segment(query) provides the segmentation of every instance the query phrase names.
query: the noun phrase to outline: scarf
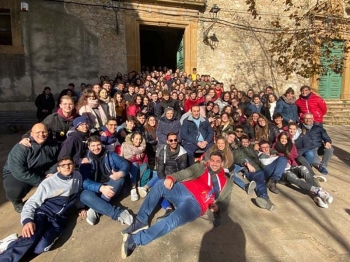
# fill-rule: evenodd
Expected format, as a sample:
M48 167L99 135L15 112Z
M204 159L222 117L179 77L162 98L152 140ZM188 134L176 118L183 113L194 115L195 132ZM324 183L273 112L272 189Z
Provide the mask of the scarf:
M92 108L95 109L96 108L100 105L98 100L96 99L92 100L87 100L87 105Z
M105 153L105 149L103 147L101 151L98 155L94 154L90 151L90 158L94 161L96 162L97 166L96 165L97 177L97 181L95 182L106 182L109 180L109 176L108 178L104 175L105 173L108 177L109 175L108 171L107 169L103 162L103 157Z
M300 95L301 98L306 100L307 99L312 95L312 92L311 92L306 96L304 96Z
M313 126L313 124L309 125L306 125L304 122L303 125L307 130L310 130Z
M296 99L297 98L293 97L290 99L289 99L284 95L282 95L281 98L285 103L290 104L295 104Z
M292 144L283 145L280 141L277 141L274 147L277 151L278 152L285 155L286 156L288 156L292 149Z
M99 98L100 102L101 101L108 104L111 100L110 97L105 98L107 99ZM92 100L92 101L96 101L94 100ZM90 100L90 101L91 101L91 100Z
M99 105L99 102L97 107L91 107L89 104L91 103L89 103L86 105L82 107L81 107L79 111L80 115L88 117L89 121L89 125L90 129L93 128L99 128L107 123L107 118L106 114L103 109L102 106ZM98 111L99 114L97 114L94 110L94 109ZM98 99L93 101L97 101L98 103ZM101 125L100 123L101 121Z
M174 152L170 150L170 148L168 144L166 147L166 151L168 152L166 152L170 159L172 160L176 159L178 155L180 150L180 148L179 144Z
M220 193L222 190L222 186L218 177L218 171L216 174L214 171L213 172L209 166L208 167L208 172L209 176L211 179L214 191L215 197L216 200L218 198ZM208 185L210 185L210 183L208 180ZM222 169L218 170L221 171L221 170Z

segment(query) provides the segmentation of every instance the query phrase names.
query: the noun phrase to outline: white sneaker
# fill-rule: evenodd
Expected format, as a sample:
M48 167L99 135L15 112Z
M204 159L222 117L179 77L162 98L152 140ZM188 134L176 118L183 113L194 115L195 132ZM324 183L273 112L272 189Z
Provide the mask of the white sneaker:
M330 204L333 202L333 198L328 192L324 191L321 189L320 191L319 189L318 195L322 200L324 202Z
M317 205L323 208L328 208L328 204L323 201L320 197L316 196L315 198L314 196L314 200Z
M4 252L7 248L9 244L18 239L18 235L15 233L1 240L0 241L0 254Z
M122 212L121 213L118 218L118 221L122 223L122 224L126 224L130 226L133 222L133 216L127 211L129 210L125 210Z
M130 193L131 199L131 201L135 201L139 200L139 194L138 196L136 188L133 188Z
M99 217L98 213L91 208L89 208L89 210L87 212L87 216L86 220L88 224L92 225L96 225L97 221Z
M146 188L144 187L139 187L137 188L139 195L143 198L145 198L146 197L148 193Z
M320 182L327 182L327 178L324 176L314 176L314 178L318 180Z

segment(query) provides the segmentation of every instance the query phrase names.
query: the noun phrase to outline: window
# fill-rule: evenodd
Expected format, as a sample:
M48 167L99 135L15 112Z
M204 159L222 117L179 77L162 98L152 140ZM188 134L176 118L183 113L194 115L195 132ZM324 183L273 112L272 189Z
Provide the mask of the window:
M11 18L10 9L0 9L0 45L12 45L12 39L11 22Z

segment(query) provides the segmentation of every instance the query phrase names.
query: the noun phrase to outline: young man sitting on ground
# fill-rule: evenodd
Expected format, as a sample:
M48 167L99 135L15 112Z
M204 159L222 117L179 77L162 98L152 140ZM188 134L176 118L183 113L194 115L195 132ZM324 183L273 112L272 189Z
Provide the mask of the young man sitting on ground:
M214 225L218 225L218 221L214 219L216 214L224 210L228 207L231 197L231 193L233 184L231 180L227 178L223 169L223 156L218 152L212 152L207 166L202 163L197 163L186 169L167 176L165 180L161 180L157 182L145 199L132 225L123 231L123 241L121 253L123 259L131 254L138 245L146 245L152 241L170 232L174 229L187 223L195 220L206 213L210 219L214 222ZM148 225L149 216L156 207L162 198L169 200L175 207L175 211L150 227Z
M42 181L33 196L26 201L21 214L21 222L23 226L22 231L22 236L16 240L14 238L12 242L8 241L6 250L0 255L0 261L19 261L25 255L38 255L49 250L55 242L61 235L68 221L67 217L69 208L72 207L78 198L82 185L82 178L79 172L74 171L74 164L72 159L68 156L62 158L58 161L57 170L58 172L54 174ZM80 210L79 215L84 217L86 214L86 210Z

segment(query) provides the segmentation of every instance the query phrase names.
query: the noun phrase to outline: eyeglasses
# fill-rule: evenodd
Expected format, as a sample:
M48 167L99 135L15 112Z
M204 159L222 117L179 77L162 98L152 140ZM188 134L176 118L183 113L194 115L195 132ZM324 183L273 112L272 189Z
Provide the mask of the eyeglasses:
M169 139L169 141L170 143L177 142L177 139Z
M270 147L268 146L263 146L265 147L262 146L259 148L264 149L268 149Z
M241 133L243 133L243 130L236 130L236 132Z
M58 165L58 167L63 168L69 168L73 166L75 164L71 163L68 163L70 164L66 164Z

